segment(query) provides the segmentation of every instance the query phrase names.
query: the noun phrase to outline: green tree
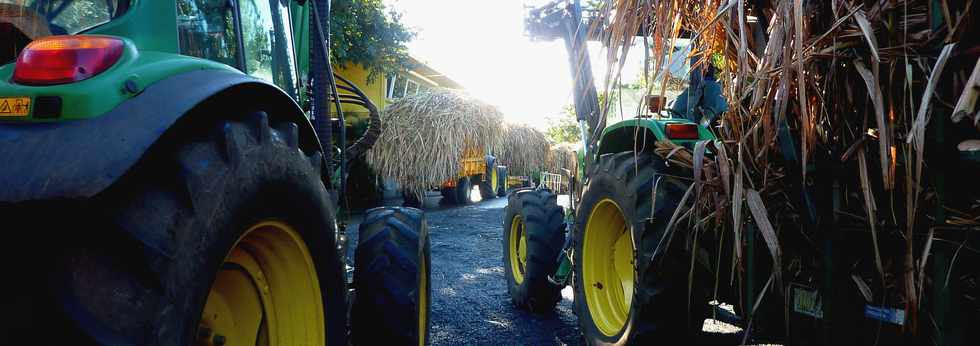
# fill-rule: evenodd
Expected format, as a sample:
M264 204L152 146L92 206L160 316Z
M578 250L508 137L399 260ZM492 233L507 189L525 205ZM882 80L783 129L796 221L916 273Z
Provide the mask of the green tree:
M547 117L548 127L545 132L548 138L556 143L577 142L581 140L581 130L577 122L574 110L574 106L570 105L566 105L560 114L552 117Z
M573 142L577 142L581 140L581 129L578 124L574 106L574 104L567 104L563 109L561 113L555 116L545 117L548 123L548 127L545 132L548 137L556 143ZM598 92L598 99L600 110L606 103L609 98L608 108L616 107L616 103L618 98L614 92L612 97L608 97L606 92ZM610 117L611 112L607 112L607 123L611 120Z
M359 64L370 71L369 80L373 80L379 75L391 74L411 68L406 43L415 37L415 33L407 28L400 22L401 16L392 10L387 10L381 0L333 0L331 7L330 29L332 38L331 47L331 60L338 65Z

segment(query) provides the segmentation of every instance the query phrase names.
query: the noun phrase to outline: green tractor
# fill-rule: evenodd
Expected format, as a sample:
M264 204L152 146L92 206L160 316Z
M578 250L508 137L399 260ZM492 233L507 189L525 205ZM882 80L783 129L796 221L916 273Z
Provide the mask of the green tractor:
M339 103L355 103L377 112L356 85L333 77L325 31L330 5L329 0L0 0L0 173L0 206L5 238L0 265L7 274L3 292L0 344L223 345L327 345L392 343L424 345L428 340L429 286L429 241L423 212L410 208L377 208L366 213L354 257L359 270L347 265L345 225L337 219L349 159L371 147L380 126L376 121L366 136L349 146L343 139L344 119Z
M676 111L672 116L634 118L606 126L603 120L597 120L598 102L585 46L587 25L566 25L581 22L581 10L576 1L558 1L530 12L528 30L537 37L565 39L575 84L575 107L583 132L578 178L584 186L580 196L573 185L570 195L570 216L575 220L566 224L566 212L557 202L557 196L547 189L522 189L510 194L503 222L504 271L512 301L518 307L534 312L552 311L560 299L562 289L570 285L574 292L574 307L585 342L597 345L649 344L668 340L675 344L697 335L708 312L708 292L687 292L691 256L684 247L683 240L666 238L668 226L690 183L683 178L692 175L652 154L657 142L664 141L691 148L698 142L715 139L709 130ZM590 138L589 133L601 133L597 138Z

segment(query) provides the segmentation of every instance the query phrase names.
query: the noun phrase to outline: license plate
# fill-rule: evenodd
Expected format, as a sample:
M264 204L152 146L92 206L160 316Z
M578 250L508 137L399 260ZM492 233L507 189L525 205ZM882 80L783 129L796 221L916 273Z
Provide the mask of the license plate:
M29 115L31 99L28 97L0 97L0 117L23 117Z

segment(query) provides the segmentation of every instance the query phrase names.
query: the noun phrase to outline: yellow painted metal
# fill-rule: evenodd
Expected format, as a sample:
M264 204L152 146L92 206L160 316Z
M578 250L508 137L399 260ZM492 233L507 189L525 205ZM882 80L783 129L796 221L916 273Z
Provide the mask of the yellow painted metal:
M490 186L493 191L497 191L496 190L498 186L498 175L496 167L492 167L491 170Z
M626 326L632 301L635 276L634 263L634 244L631 233L623 215L622 209L612 199L602 199L592 210L586 223L581 261L585 298L594 325L606 336L615 336Z
M306 245L298 233L286 223L271 220L258 223L251 227L240 237L226 257L210 290L201 319L198 343L202 345L213 345L222 339L227 346L248 345L324 345L326 337L324 308L316 270Z
M459 177L477 176L478 175L482 176L486 173L487 169L485 154L483 150L475 146L467 146L464 150L460 168Z
M508 248L510 260L510 268L516 284L520 285L523 281L527 256L527 246L526 227L520 215L515 215L511 223L511 228L508 241L509 245Z
M508 189L511 188L515 188L523 186L529 179L529 178L525 176L521 176L509 175L508 174L506 182L506 186Z
M429 289L427 269L425 265L426 260L423 256L419 262L419 274L420 272L419 281L420 283L418 291L419 296L418 319L418 342L419 346L426 346L426 328L428 324L427 318L428 312L428 301L427 293Z
M358 64L346 64L342 66L334 65L334 72L357 85L374 104L381 110L385 108L387 104L386 92L385 87L387 83L387 76L377 76L373 79L369 78L370 74L369 70ZM355 116L363 112L366 117L366 111L363 107L351 104L342 104L342 109L345 113L345 117L349 117L348 113ZM348 118L348 122L352 121Z
M463 157L460 163L460 170L458 173L458 178L478 176L483 179L487 169L487 161L483 150L478 147L469 145L464 148ZM450 179L440 184L444 188L455 188L457 183L455 179Z

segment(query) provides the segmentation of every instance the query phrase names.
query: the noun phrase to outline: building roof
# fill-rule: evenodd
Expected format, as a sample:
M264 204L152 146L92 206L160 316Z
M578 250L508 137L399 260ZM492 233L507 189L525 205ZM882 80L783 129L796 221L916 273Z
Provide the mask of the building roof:
M414 67L411 71L422 77L430 80L436 83L441 87L452 89L463 89L463 86L449 77L428 65L417 58L413 56L409 58Z

